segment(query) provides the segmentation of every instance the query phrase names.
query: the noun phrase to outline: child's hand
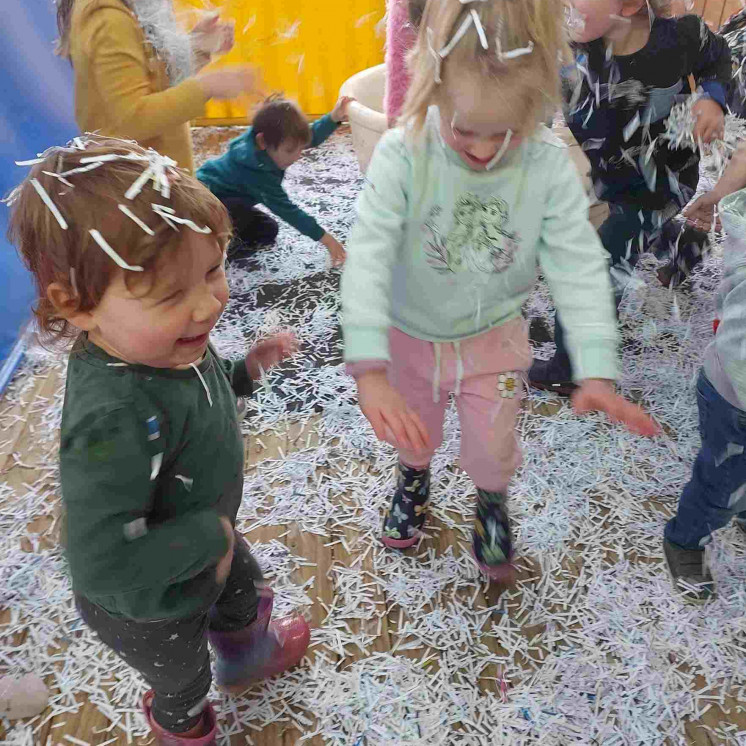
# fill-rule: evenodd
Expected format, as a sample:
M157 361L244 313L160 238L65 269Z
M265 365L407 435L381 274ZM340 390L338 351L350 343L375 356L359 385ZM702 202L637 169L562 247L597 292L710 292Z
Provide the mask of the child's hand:
M292 332L285 332L261 341L253 346L246 357L246 365L248 373L253 380L259 379L261 375L261 370L267 370L295 354L298 349L298 340Z
M220 559L216 569L216 582L221 585L225 583L230 572L234 552L235 540L234 530L230 521L226 516L221 516L220 521L228 538L229 546L228 550L224 556Z
M704 230L709 230L711 226L715 208L721 199L746 187L746 143L741 143L737 148L722 176L712 190L700 197L683 211L684 215L693 226ZM717 217L716 228L721 229L720 221Z
M346 257L346 253L343 246L335 237L328 233L325 233L320 242L325 246L331 256L333 267L339 267L344 264Z
M230 51L234 44L235 34L233 22L220 22L219 13L210 13L203 17L193 28L190 35L193 52L197 55L204 55L209 58L213 55L221 55Z
M693 135L696 143L700 140L705 144L709 144L712 140L722 138L724 133L724 114L720 105L712 99L701 99L694 104L692 111L696 119Z
M715 213L715 209L721 197L713 190L702 195L685 209L682 214L692 226L698 229L708 231L711 229ZM721 230L720 220L716 217L716 229Z
M361 410L372 426L378 439L389 443L395 447L415 451L423 451L429 449L429 441L426 428L417 414L409 408L401 396L388 381L385 371L374 370L357 377L358 397Z
M260 91L260 76L253 67L246 65L230 67L201 73L194 78L201 84L207 98L232 99L244 94L249 95Z
M353 97L347 96L340 97L331 113L331 118L336 122L342 122L347 116L349 105L352 101L356 101Z
M611 381L596 379L585 379L572 397L573 407L578 414L594 411L604 412L612 421L621 423L631 431L640 435L651 437L660 433L660 428L644 411L641 407L626 400L617 394Z

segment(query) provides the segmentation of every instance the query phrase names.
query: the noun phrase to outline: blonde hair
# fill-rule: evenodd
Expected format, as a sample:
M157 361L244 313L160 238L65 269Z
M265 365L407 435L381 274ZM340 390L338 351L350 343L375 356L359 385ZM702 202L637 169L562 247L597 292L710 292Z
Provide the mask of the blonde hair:
M524 92L527 105L525 130L533 129L543 118L549 106L560 108L560 66L570 58L562 12L556 0L472 0L466 3L459 0L429 0L419 30L417 42L408 59L411 81L400 122L411 125L415 133L421 132L429 106L443 96L443 89L449 81L462 81L464 74L478 75L487 83L500 84L512 90L531 81ZM460 28L476 13L480 24L472 22L461 39L445 53ZM532 51L514 56L505 53L528 48Z

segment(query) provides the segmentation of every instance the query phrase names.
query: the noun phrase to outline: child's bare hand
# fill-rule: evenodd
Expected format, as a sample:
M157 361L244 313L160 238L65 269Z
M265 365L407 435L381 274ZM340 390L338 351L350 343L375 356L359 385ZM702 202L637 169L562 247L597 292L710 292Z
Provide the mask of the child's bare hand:
M417 414L409 408L401 396L388 381L385 371L375 370L359 376L357 382L359 403L363 413L370 423L378 439L389 443L395 447L415 451L423 451L429 449L429 440L426 428Z
M235 34L233 22L220 22L219 14L215 12L206 15L195 25L190 34L193 52L198 55L221 55L230 51L234 44Z
M693 134L695 142L702 141L702 143L707 144L716 139L722 139L724 132L724 114L720 105L712 99L701 99L695 103L692 110L696 120Z
M253 346L246 357L247 370L251 378L255 380L259 378L262 370L268 370L296 353L298 349L298 339L292 332L285 332L261 341Z
M332 260L332 265L335 267L339 267L344 264L346 257L346 253L343 246L335 237L328 233L325 233L321 240L321 242L328 250Z
M216 582L221 585L225 583L230 572L234 552L235 540L235 536L233 527L229 519L225 516L221 516L220 521L223 527L229 542L229 547L227 552L220 560L216 568Z
M261 87L259 74L253 67L246 65L224 68L200 73L196 77L208 98L232 99L242 95L257 93Z
M648 437L652 437L660 433L660 428L644 411L641 407L630 402L617 394L611 381L596 379L585 379L581 384L579 388L572 396L573 407L578 414L582 414L593 411L604 412L612 422L618 422L634 433Z
M331 113L331 118L336 122L342 122L347 116L350 102L355 101L354 97L347 96L340 97Z
M709 231L712 226L713 220L716 217L716 229L721 230L720 221L715 215L715 209L720 199L718 194L713 190L702 195L685 209L682 214L692 226L701 230Z

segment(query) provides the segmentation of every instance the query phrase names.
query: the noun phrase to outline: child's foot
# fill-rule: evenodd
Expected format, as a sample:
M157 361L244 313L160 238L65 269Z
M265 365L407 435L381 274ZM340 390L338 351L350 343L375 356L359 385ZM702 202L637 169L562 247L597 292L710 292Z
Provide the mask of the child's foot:
M679 592L685 601L697 604L703 604L715 596L715 583L705 561L705 549L691 550L684 549L664 539L663 545L665 558L671 575L675 590Z
M157 746L215 746L217 733L216 716L214 709L208 701L205 707L202 722L195 728L185 733L171 733L160 726L154 719L152 713L152 704L155 693L151 690L144 695L142 702L142 708L148 724L154 737Z
M390 547L402 549L410 547L418 541L426 517L430 486L430 468L418 469L399 463L397 488L392 500L391 508L384 517L382 543Z
M303 616L297 615L271 620L274 593L269 589L264 589L260 598L256 620L244 628L236 631L227 632L209 631L209 640L217 654L215 680L220 689L231 694L240 694L255 682L275 676L297 665L304 656L310 641L310 629Z
M487 491L478 488L477 512L473 534L473 555L481 570L492 579L504 582L512 581L516 570L511 563L513 552L511 531L506 503L507 499L504 493Z
M547 360L534 360L528 374L528 380L531 387L557 394L568 398L578 386L572 381L572 375L569 360L566 365L564 359L559 359L560 355Z

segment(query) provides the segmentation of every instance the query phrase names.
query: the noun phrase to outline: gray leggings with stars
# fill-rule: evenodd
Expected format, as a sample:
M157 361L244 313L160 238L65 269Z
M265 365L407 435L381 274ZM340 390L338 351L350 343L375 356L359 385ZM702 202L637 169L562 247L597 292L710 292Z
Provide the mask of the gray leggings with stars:
M258 601L255 584L264 580L261 571L242 537L237 533L231 570L222 594L209 612L203 612L187 618L155 621L140 621L114 616L82 596L76 596L76 603L82 619L97 635L101 641L141 674L154 693L152 714L157 723L169 732L180 733L188 731L199 723L212 680L207 639L207 630L230 631L241 629L255 620Z

